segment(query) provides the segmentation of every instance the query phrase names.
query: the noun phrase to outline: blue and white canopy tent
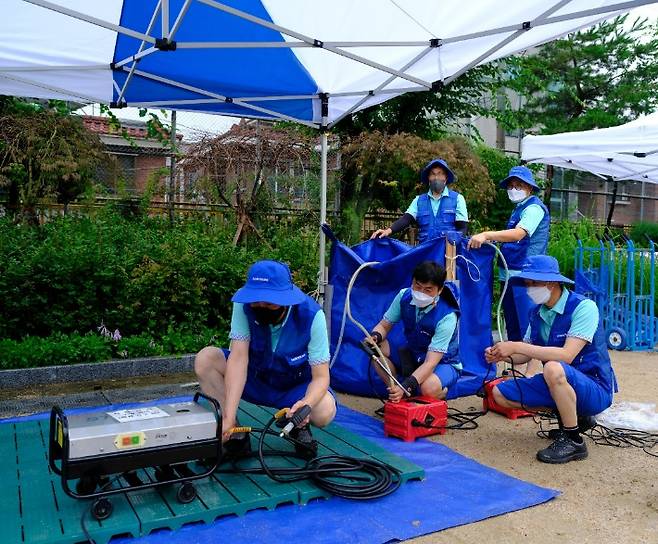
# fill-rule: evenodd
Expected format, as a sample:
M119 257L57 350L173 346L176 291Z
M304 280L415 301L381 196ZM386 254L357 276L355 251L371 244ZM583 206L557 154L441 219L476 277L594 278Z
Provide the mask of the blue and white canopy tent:
M93 103L208 112L222 115L295 121L321 130L321 224L326 220L326 132L347 115L407 92L437 91L473 67L524 50L656 0L529 0L513 3L497 0L445 1L413 0L333 0L329 3L309 0L3 0L0 21L0 94ZM325 291L325 236L320 232L320 293Z

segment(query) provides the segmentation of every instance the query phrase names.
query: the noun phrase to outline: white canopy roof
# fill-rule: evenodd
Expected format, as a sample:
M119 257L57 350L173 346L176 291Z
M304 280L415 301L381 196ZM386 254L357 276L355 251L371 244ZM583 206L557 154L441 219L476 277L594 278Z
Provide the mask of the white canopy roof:
M522 141L522 159L532 163L543 163L565 168L591 172L602 177L607 176L620 180L636 180L658 183L658 112L620 126L602 129L542 136L526 136Z
M236 116L291 119L313 126L330 126L349 114L406 92L440 88L474 66L509 55L653 1L649 0L524 0L516 3L498 0L442 1L402 0L221 0L3 0L0 22L0 94L200 111Z

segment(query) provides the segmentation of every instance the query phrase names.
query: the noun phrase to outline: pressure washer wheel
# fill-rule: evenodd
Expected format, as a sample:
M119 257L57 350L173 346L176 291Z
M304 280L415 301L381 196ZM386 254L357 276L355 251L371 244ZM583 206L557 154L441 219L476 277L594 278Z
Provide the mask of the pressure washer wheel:
M196 490L193 484L189 482L183 482L177 491L176 496L180 503L185 504L192 502L196 497Z
M611 327L613 328L608 329L606 336L607 336L607 344L610 349L619 350L625 350L627 346L626 332L622 329L615 327Z
M75 488L77 494L84 496L92 494L96 489L99 483L99 478L95 476L87 475L83 475L77 482Z
M92 515L96 520L100 521L109 518L113 511L113 506L111 502L106 498L100 498L96 499L92 505L91 511Z

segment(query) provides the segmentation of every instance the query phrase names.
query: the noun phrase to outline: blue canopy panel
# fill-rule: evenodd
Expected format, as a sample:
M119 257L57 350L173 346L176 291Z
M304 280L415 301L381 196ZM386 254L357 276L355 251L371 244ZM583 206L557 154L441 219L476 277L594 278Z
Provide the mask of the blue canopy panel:
M289 47L276 48L178 48L174 51L157 51L142 58L137 65L138 71L228 98L317 95L319 88ZM208 42L253 42L258 41L281 42L285 41L280 33L198 2L192 2L174 39L177 43ZM123 97L129 105L153 101L155 95L159 101L214 99L210 95L134 74ZM158 0L144 0L139 2L124 2L120 25L143 31L147 29ZM269 100L253 103L260 107L295 118L313 122L312 99ZM224 114L265 117L269 114L232 103L219 102L215 104L175 104L176 109L199 110ZM138 39L120 34L117 40L114 55L114 62L119 62L137 53L142 42ZM231 0L223 2L268 21L272 20L259 0ZM172 25L185 0L170 0L170 25ZM114 71L115 82L121 89L127 76L128 65ZM160 29L161 22L158 14L153 29ZM149 48L152 44L146 43L143 49ZM115 89L114 100L119 96Z
M377 324L400 289L410 286L412 271L418 264L426 260L434 260L445 265L445 239L436 239L414 247L390 238L367 241L350 248L328 233L333 242L329 269L331 342L331 353L335 352L339 337L348 284L357 268L365 262L376 261L380 263L361 271L352 289L350 300L352 315L369 331ZM461 379L448 392L449 399L473 394L480 389L490 367L484 359L484 349L492 344L491 324L493 263L494 253L493 248L485 247L473 252L467 250L465 239L457 241L457 254L467 257L473 264L457 258L457 279L459 284L461 316L459 330L459 353L464 369ZM331 385L339 391L366 396L385 395L385 387L369 364L368 358L358 346L364 334L347 318L341 346L331 371ZM392 361L399 365L396 346L404 345L402 324L396 324L388 337L393 345Z

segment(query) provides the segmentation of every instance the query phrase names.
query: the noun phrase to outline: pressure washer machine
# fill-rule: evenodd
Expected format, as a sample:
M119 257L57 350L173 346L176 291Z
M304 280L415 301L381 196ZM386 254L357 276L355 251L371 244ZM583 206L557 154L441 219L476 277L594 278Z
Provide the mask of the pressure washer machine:
M192 481L210 476L221 461L221 410L217 400L197 392L191 401L145 406L134 408L69 415L55 405L51 410L49 440L49 463L52 471L61 477L62 486L66 494L77 499L94 499L91 508L92 516L98 520L107 519L114 509L107 496L143 489L167 485L178 485L176 496L181 503L189 503L195 499L196 491ZM194 470L190 465L196 461L202 461ZM77 480L73 489L69 486L73 480Z

